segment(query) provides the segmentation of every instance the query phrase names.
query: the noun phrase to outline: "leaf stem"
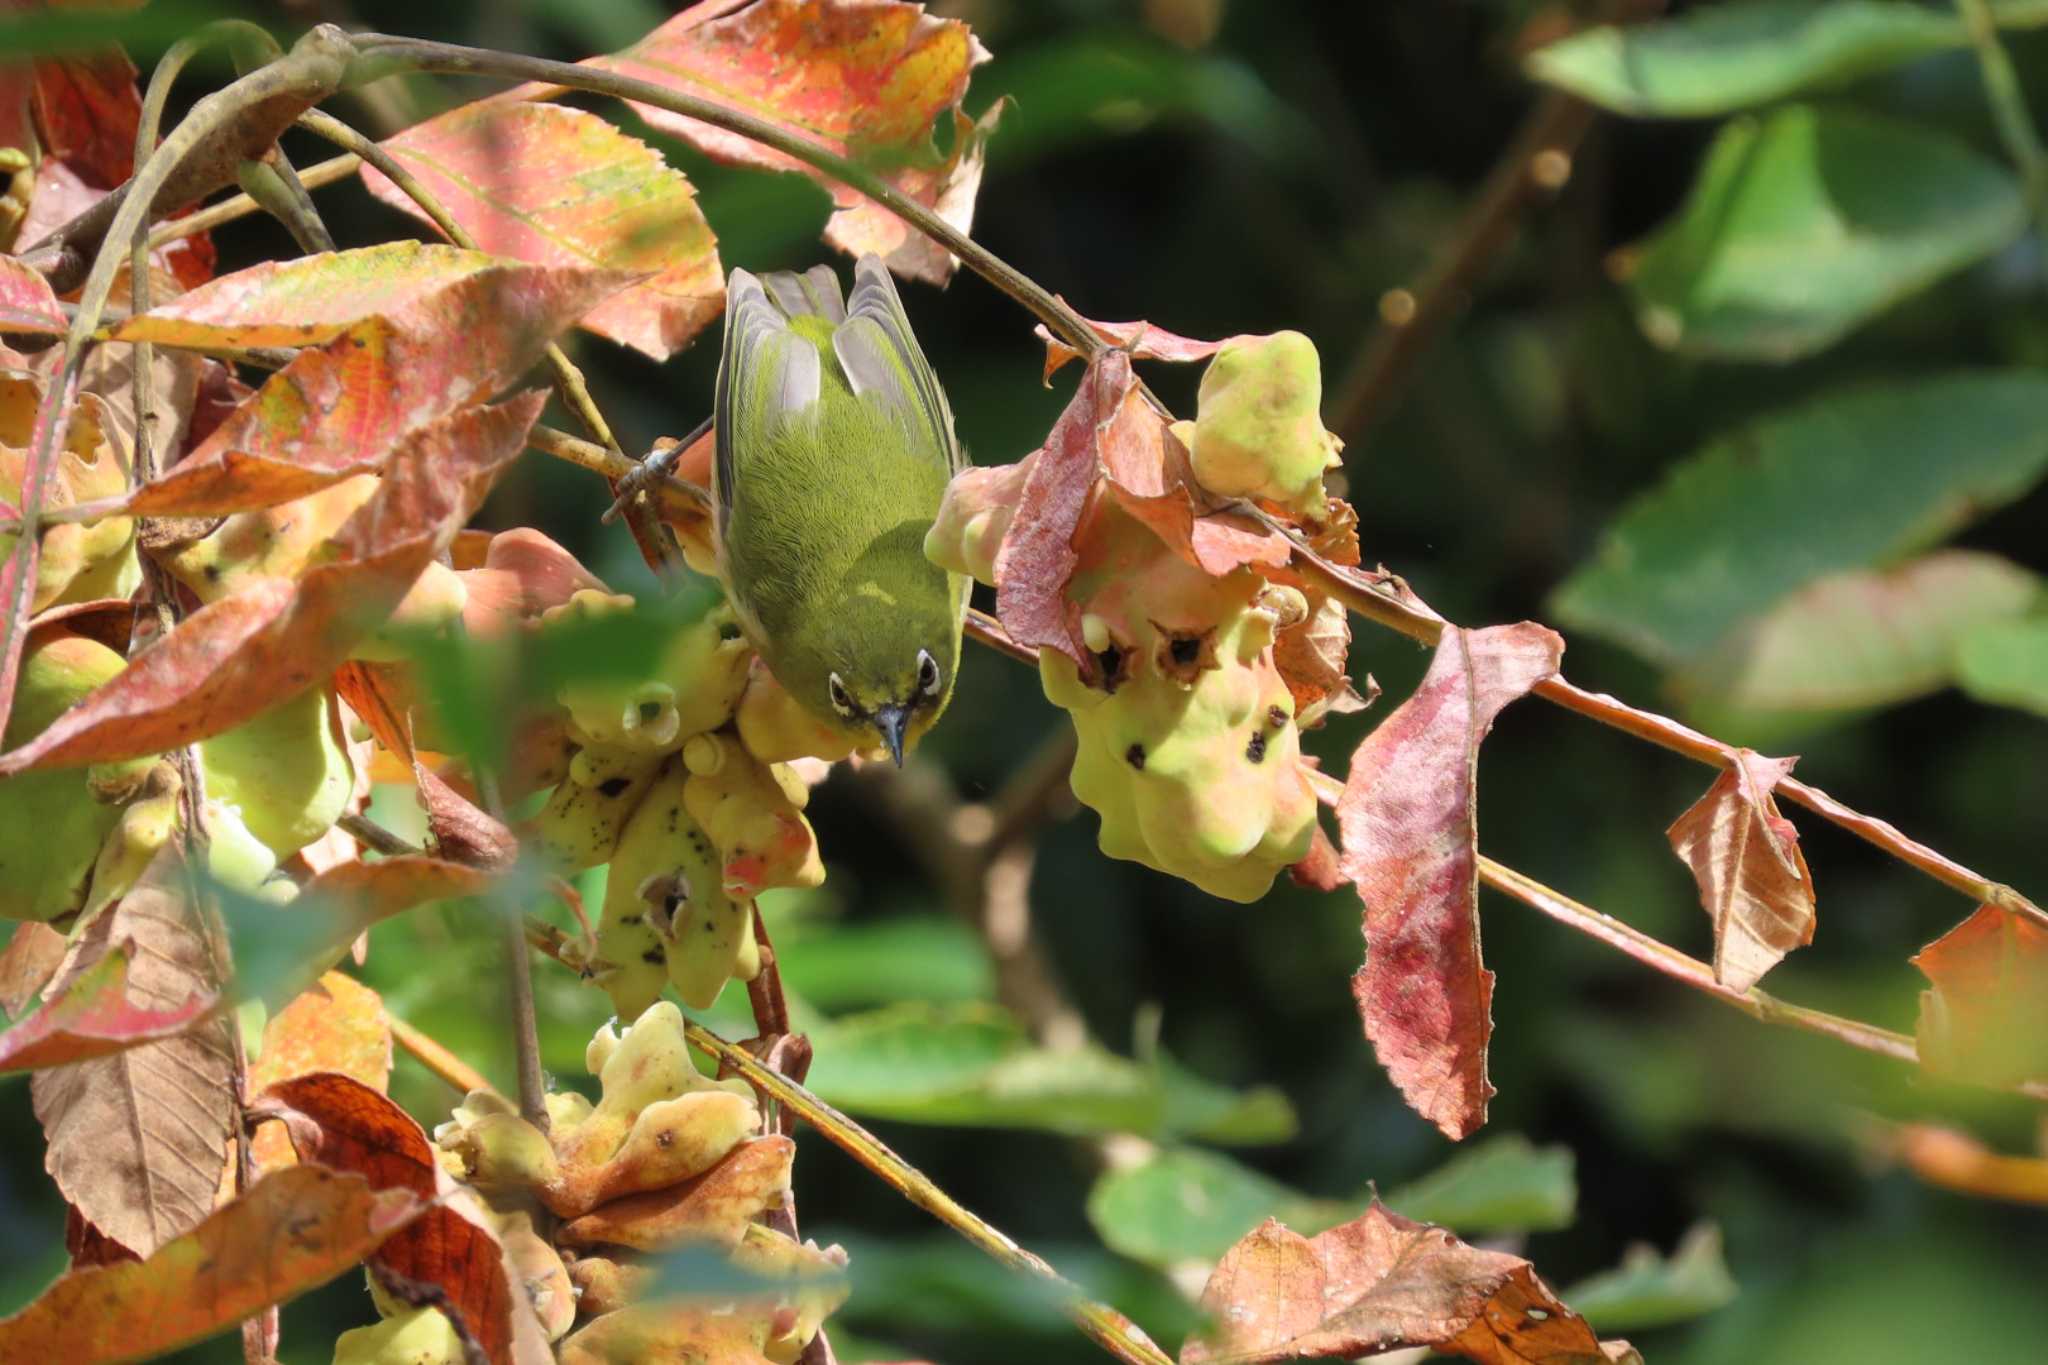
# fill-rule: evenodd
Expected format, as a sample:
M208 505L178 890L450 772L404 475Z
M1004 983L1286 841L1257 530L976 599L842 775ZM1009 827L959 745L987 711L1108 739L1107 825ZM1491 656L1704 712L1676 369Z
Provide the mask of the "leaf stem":
M351 80L380 79L398 69L536 81L619 98L690 117L737 134L812 167L868 197L940 244L1085 356L1092 356L1106 344L1066 303L871 170L803 136L729 106L600 69L556 61L392 35L365 33L355 37L364 59Z
M955 1230L968 1241L1006 1267L1052 1282L1063 1291L1064 1309L1081 1330L1112 1356L1131 1365L1172 1365L1167 1356L1134 1323L1110 1307L1089 1300L1048 1263L970 1211L864 1128L785 1076L760 1064L750 1053L691 1021L684 1024L688 1040L794 1112L896 1191Z
M2048 208L2048 162L2014 66L1998 32L1997 21L1987 0L1956 0L1956 6L1976 54L1985 92L2000 139L2022 177L2030 210L2037 218Z
M429 1071L459 1093L465 1095L474 1091L497 1092L486 1077L450 1049L408 1022L386 1011L394 1041L423 1065Z

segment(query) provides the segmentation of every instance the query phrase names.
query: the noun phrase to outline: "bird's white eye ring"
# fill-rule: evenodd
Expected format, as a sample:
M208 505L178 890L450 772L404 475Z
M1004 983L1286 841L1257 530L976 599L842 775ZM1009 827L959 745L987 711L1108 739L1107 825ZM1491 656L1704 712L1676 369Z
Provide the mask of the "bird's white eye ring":
M921 693L928 696L936 696L940 689L942 681L938 664L928 651L920 649L918 657L918 686Z
M829 674L828 681L829 699L835 710L843 717L851 718L854 714L854 706L848 693L836 672Z

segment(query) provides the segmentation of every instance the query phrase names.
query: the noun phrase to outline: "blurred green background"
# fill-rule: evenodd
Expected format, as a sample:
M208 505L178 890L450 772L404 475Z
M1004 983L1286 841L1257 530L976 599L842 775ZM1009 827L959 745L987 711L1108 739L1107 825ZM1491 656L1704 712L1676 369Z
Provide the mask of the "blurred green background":
M1755 1024L1496 896L1482 899L1486 957L1497 973L1490 1142L1496 1168L1465 1203L1415 1182L1458 1154L1391 1091L1363 1041L1347 983L1361 956L1356 897L1278 887L1259 905L1234 906L1095 851L1093 816L1061 807L1036 843L1030 922L1064 997L1103 1050L1043 1067L993 1000L996 976L875 783L837 776L813 797L829 883L772 908L790 984L819 1045L817 1083L962 1200L1175 1345L1194 1315L1173 1277L1106 1248L1088 1214L1110 1130L1220 1153L1274 1183L1227 1177L1241 1220L1354 1213L1370 1183L1401 1207L1524 1252L1561 1291L1617 1265L1635 1242L1668 1252L1703 1222L1718 1226L1736 1296L1700 1273L1684 1312L1598 1315L1660 1363L2040 1360L2048 1218L1931 1189L1869 1156L1870 1119L1957 1122L2007 1151L2032 1151L2039 1112L2021 1101L1945 1087L1827 1042ZM1234 0L959 0L932 8L967 19L991 50L967 106L1016 99L991 147L974 236L1094 318L1142 318L1199 338L1295 327L1319 345L1333 394L1375 334L1381 295L1416 278L1536 99L1523 51L1574 22L1574 7L1521 0L1384 0L1354 5ZM1348 447L1344 477L1366 548L1451 619L1476 624L1537 617L1623 507L1706 441L1856 380L1895 385L1958 366L2032 367L2048 357L2048 280L2038 239L2021 232L1832 345L1784 362L1661 350L1640 328L1615 255L1679 213L1717 123L1601 117L1560 196L1536 208L1380 421ZM1532 701L1505 713L1481 764L1481 841L1487 852L1698 956L1710 953L1708 924L1661 831L1707 784L1703 770ZM1896 706L1825 715L1727 718L1801 761L1798 775L2023 891L2048 889L2048 732L2042 718L1943 691ZM854 1249L856 1295L833 1323L844 1359L872 1349L960 1364L1100 1359L1055 1314L815 1137L802 1143L796 1185L804 1232ZM1820 821L1795 813L1821 898L1818 936L1765 983L1774 994L1911 1031L1921 979L1904 961L1971 906ZM944 292L908 286L905 299L977 460L1009 462L1040 442L1079 371L1042 388L1030 319L969 273ZM444 906L378 928L363 975L404 1016L510 1085L492 937L480 911ZM652 2L160 5L173 18L240 12L285 31L320 18L570 59L630 42L668 12ZM912 781L977 802L999 791L1064 723L1027 670L975 651L946 722L922 748ZM801 268L821 258L825 195L805 180L719 168L675 141L649 135L696 182L728 267ZM25 1082L0 1085L0 1309L16 1307L62 1266L62 1206L46 1180ZM2002 163L1972 54L1937 43L1924 56L1829 83L1822 105L1904 118ZM628 449L692 428L708 410L716 332L664 367L583 337L573 349ZM488 526L538 525L620 586L645 582L623 530L599 527L600 483L531 455L486 508ZM1359 624L1351 663L1386 687L1389 700L1312 738L1333 771L1428 661L1410 642ZM546 1062L562 1084L582 1084L581 1046L608 1011L602 996L539 964ZM1575 682L1647 705L1676 706L1656 666L1575 630L1566 666ZM372 1314L352 1275L286 1310L285 1360L326 1361L333 1333ZM2047 495L2037 487L1973 523L1957 541L2042 568ZM1123 1252L1186 1248L1147 1190L1127 1183L1096 1196ZM349 182L316 195L343 246L415 230ZM276 227L249 219L218 232L223 270L292 248ZM431 1127L453 1097L401 1054L393 1092ZM2025 89L2048 93L2048 38L2008 34ZM1191 413L1197 370L1154 366L1146 375L1172 406ZM424 113L468 96L451 80L407 88ZM145 71L168 39L160 29L129 44ZM1802 508L1816 533L1853 508ZM225 1339L180 1359L239 1359Z

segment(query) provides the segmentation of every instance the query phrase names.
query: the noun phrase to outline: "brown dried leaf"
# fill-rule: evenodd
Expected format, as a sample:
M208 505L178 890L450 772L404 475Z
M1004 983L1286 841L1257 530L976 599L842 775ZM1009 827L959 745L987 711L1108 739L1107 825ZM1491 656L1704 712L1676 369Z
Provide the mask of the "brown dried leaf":
M61 963L67 948L65 937L44 922L18 923L5 950L0 950L0 1010L17 1020L52 978Z
M1187 363L1209 359L1234 337L1216 341L1202 341L1181 336L1142 320L1118 323L1083 319L1092 330L1105 341L1137 358ZM1049 384L1051 376L1071 360L1079 357L1080 352L1053 336L1042 323L1033 329L1046 348L1043 378Z
M439 776L415 759L413 766L417 793L427 818L428 829L435 849L449 860L475 868L500 869L510 866L518 856L518 838L505 824L486 813Z
M2036 918L1983 904L1970 917L1911 959L1933 986L1921 994L1917 1034L1921 1063L1931 1072L1994 1086L2048 1080L2048 930Z
M580 320L584 327L661 361L685 346L722 312L724 291L716 240L684 175L664 164L658 152L591 113L556 105L482 101L457 108L386 140L382 146L419 179L484 252L539 264L614 268L652 276L604 301ZM366 185L380 200L422 217L411 198L366 164L362 171Z
M259 1054L249 1067L247 1090L253 1095L278 1082L316 1072L341 1073L381 1093L386 1090L392 1063L392 1033L390 1021L378 993L340 972L331 971L267 1021ZM285 1131L273 1123L259 1128L251 1143L258 1170L267 1171L293 1164L296 1159Z
M158 1010L130 998L128 980L134 944L120 944L109 950L99 961L75 976L34 1013L0 1034L0 1073L31 1071L102 1057L182 1032L215 1007L215 997L197 993L176 1007Z
M46 1167L66 1199L106 1234L145 1257L198 1224L211 1211L227 1157L236 1112L230 1022L219 1016L173 1037L36 1073L30 1085L34 1109L47 1137ZM174 843L159 853L133 890L83 929L53 989L60 995L95 968L119 945L136 945L127 978L127 999L138 1008L161 1012L184 1009L195 996L211 999L220 989L215 948L187 892L187 872Z
M1309 595L1310 610L1306 619L1276 633L1274 660L1295 701L1297 718L1304 728L1319 724L1331 714L1346 714L1364 710L1370 701L1355 690L1346 671L1351 637L1348 611L1340 601L1318 594Z
M420 1215L425 1206L407 1190L375 1190L359 1177L314 1167L274 1173L145 1261L94 1267L67 1274L22 1312L0 1322L0 1360L57 1361L80 1365L151 1358L229 1329L243 1319L333 1279Z
M1673 823L1666 834L1675 853L1691 868L1703 906L1714 925L1714 969L1717 982L1746 991L1790 951L1811 942L1816 919L1813 881L1798 845L1796 828L1778 812L1772 793L1796 762L1796 758L1773 759L1739 748L1735 766L1719 775L1703 797Z
M370 1259L372 1274L407 1303L434 1302L456 1325L459 1333L493 1363L531 1360L534 1343L547 1359L536 1319L524 1303L516 1305L499 1238L462 1202L443 1202L381 1244ZM319 1073L276 1082L263 1096L283 1108L285 1124L300 1160L359 1174L379 1191L402 1190L421 1201L446 1201L455 1188L436 1160L434 1147L418 1123L392 1101L354 1079L335 1073Z
M354 514L332 540L333 555L292 580L266 578L189 616L165 638L30 742L0 759L0 775L160 753L232 729L252 713L326 679L362 635L382 622L427 564L454 538L504 466L517 456L546 396L535 391L493 407L465 409L405 437L377 493Z
M1271 1362L1367 1356L1406 1347L1429 1347L1492 1365L1641 1365L1641 1358L1623 1342L1600 1342L1584 1319L1564 1306L1522 1257L1470 1247L1445 1230L1394 1215L1375 1201L1363 1216L1308 1239L1269 1219L1226 1253L1205 1287L1201 1304L1217 1325L1214 1337L1192 1339L1181 1353L1182 1365L1260 1365Z
M1412 1108L1454 1139L1462 1139L1483 1124L1492 1087L1485 1076L1493 974L1482 966L1477 908L1476 764L1479 746L1500 709L1557 671L1564 641L1546 627L1527 622L1472 631L1447 626L1421 686L1356 749L1339 807L1344 869L1363 901L1367 957L1351 986L1375 1053Z

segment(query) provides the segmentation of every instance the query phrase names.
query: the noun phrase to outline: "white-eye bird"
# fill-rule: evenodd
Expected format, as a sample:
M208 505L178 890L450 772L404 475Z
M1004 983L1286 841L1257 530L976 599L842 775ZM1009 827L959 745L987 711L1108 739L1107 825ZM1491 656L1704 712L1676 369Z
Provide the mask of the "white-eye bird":
M779 683L806 709L866 747L885 748L897 762L945 709L955 682L969 582L930 563L922 548L948 482L962 460L946 398L912 331L885 264L872 253L856 262L851 299L843 299L836 272L822 264L802 274L732 271L716 395L713 488L720 569L741 624Z

